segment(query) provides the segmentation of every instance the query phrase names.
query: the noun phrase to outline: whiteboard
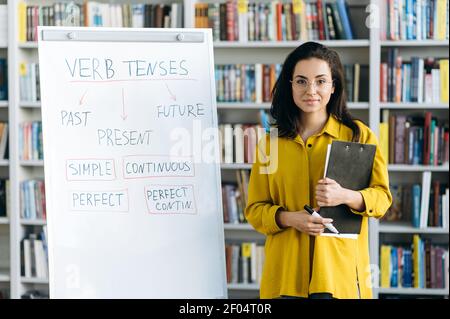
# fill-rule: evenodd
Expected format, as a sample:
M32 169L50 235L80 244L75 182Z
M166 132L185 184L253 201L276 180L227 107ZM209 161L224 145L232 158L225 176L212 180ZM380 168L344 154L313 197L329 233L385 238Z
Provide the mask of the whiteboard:
M223 298L227 296L217 123L212 38L210 30L188 29L139 29L40 27L38 31L47 214L50 298Z

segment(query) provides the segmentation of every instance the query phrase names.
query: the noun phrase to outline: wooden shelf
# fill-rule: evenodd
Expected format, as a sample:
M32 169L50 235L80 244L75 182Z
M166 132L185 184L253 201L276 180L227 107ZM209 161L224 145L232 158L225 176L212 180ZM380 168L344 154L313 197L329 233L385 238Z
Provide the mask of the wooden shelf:
M3 166L9 166L10 162L9 160L5 159L0 159L0 167Z
M221 164L221 169L228 170L246 169L250 169L252 168L252 164L246 163L241 164L235 163L231 163L233 164Z
M387 40L385 41L380 41L381 47L421 47L436 46L436 47L440 46L445 47L445 46L449 47L449 41L447 40L394 40L396 41L391 40Z
M415 295L449 295L449 291L447 287L447 289L441 289L421 288L379 288L377 289L379 294L399 294L410 295L408 294Z
M267 102L263 103L240 102L217 102L217 107L219 110L222 109L227 110L231 109L246 110L262 110L260 109L266 110L270 109L271 105L272 104ZM369 109L369 103L367 102L349 102L348 104L348 108L351 109Z
M18 45L19 48L22 49L36 49L38 48L38 44L36 40L36 42L28 41L30 42L20 42Z
M253 284L235 283L230 283L226 285L229 290L245 290L258 291L259 289L259 284Z
M22 218L20 221L21 225L28 226L43 226L47 224L46 220L40 219L26 219Z
M446 110L450 109L448 104L440 103L412 103L414 102L408 103L393 103L387 102L389 103L380 103L380 108L384 109L405 110L415 109L420 110L426 110L428 109L439 110L441 109Z
M44 161L42 160L20 160L20 164L21 166L36 167L44 167Z
M229 41L215 41L214 44L214 48L273 48L296 48L303 43L300 41L251 41L247 42ZM350 47L369 47L369 40L361 39L363 40L329 40L317 41L329 47L341 48Z
M392 164L389 164L388 167L389 171L408 172L422 172L426 171L439 172L448 172L449 170L449 165L437 166L414 165L412 165Z
M0 282L5 283L5 282L9 282L10 281L10 277L9 274L2 272L0 272Z
M48 278L44 278L26 277L21 277L21 282L27 284L47 284L49 283L49 279Z
M224 110L233 109L246 109L251 110L270 109L271 106L270 103L261 103L241 102L217 102L217 108L220 109L226 109Z
M19 104L20 107L23 108L41 108L41 102L39 101L35 102L29 101L21 101Z
M224 230L229 230L234 231L232 230L237 230L242 231L240 230L251 231L255 231L253 227L249 224L234 224L224 223Z
M380 223L379 228L379 232L382 233L395 233L412 234L416 233L421 234L449 234L449 229L438 227L416 228L414 227L409 225Z

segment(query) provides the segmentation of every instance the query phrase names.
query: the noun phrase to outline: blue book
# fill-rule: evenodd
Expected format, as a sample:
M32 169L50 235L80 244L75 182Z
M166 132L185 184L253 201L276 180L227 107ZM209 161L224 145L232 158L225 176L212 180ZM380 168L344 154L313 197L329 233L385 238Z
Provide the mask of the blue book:
M423 127L420 127L418 131L419 133L419 137L418 139L419 143L418 147L419 151L418 153L419 159L418 164L421 164L423 160L423 154L424 136L424 131Z
M339 14L341 18L342 25L345 36L346 39L349 40L353 39L353 34L349 18L346 7L345 0L337 0L337 5Z
M403 287L407 288L412 287L412 251L409 249L405 248L404 250L403 248L403 270L402 287Z
M406 23L406 40L410 40L413 38L411 37L412 31L412 26L411 24L412 20L412 16L410 19L410 15L412 15L412 0L406 0L405 4L404 5L404 11Z
M391 252L391 275L390 286L394 288L397 287L398 287L398 270L399 266L398 259L398 247L392 247Z
M411 102L411 89L410 91L411 85L411 64L409 63L404 64L406 65L407 79L408 85L406 85L406 97L405 101L407 102Z
M430 137L426 137L426 138L430 138L430 154L429 163L430 165L434 165L435 157L436 156L435 151L435 130L437 123L436 124L436 119L432 119L430 127Z
M270 131L270 125L267 113L264 110L260 110L260 114L261 124L264 128L266 133L269 133Z
M8 98L8 86L7 67L7 63L6 59L2 58L0 58L0 100L7 100Z
M420 224L421 194L421 186L418 184L414 184L412 187L412 197L413 201L412 206L412 221L413 227L419 228Z

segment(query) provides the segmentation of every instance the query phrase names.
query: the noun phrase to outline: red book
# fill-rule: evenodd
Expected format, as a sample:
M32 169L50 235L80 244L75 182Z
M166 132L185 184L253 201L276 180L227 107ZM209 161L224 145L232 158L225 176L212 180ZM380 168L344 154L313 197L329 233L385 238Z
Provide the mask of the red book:
M236 40L234 36L234 25L236 21L235 20L234 2L230 0L226 2L226 28L227 40L230 41L234 41Z
M318 27L319 31L319 39L322 40L326 40L325 38L324 25L322 7L322 0L317 0L316 4L317 6Z
M270 83L270 65L264 64L263 65L263 102L270 102L270 88L271 90Z
M394 101L398 103L401 102L402 96L402 58L401 56L397 56L396 62L395 75L395 90Z
M387 102L387 83L388 67L387 63L381 63L380 66L380 98L381 102Z
M281 3L277 3L276 6L276 10L277 10L276 14L277 18L277 39L278 41L282 41L283 40L282 31L282 18L283 4Z
M430 164L429 159L430 161L430 152L431 142L430 144L431 134L430 130L431 124L431 120L432 116L431 112L425 112L424 132L423 141L423 165L428 165Z
M444 153L445 151L444 159L444 163L449 163L449 133L448 131L444 133Z
M439 181L435 181L433 182L434 192L434 199L433 197L434 204L434 209L432 210L434 214L433 219L433 225L431 226L439 227L440 225L440 217L439 219L440 211L439 207L440 195L440 183Z
M440 130L439 126L436 126L434 132L434 154L433 165L438 165L439 153L439 144Z

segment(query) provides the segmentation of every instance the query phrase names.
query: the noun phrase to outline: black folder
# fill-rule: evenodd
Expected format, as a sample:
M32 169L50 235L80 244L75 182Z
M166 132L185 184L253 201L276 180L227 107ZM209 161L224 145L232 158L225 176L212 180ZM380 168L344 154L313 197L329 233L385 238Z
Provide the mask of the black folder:
M370 184L374 158L376 150L376 145L351 142L339 141L335 140L332 143L326 170L326 177L333 179L343 187L349 189L357 191L367 188ZM362 216L353 213L347 205L341 203L341 205L330 207L321 207L320 211L320 215L325 218L332 218L334 227L338 230L340 234L359 234L361 230ZM326 227L324 233L331 233Z

